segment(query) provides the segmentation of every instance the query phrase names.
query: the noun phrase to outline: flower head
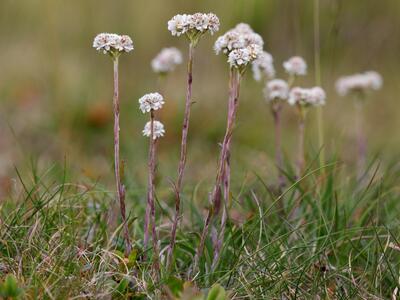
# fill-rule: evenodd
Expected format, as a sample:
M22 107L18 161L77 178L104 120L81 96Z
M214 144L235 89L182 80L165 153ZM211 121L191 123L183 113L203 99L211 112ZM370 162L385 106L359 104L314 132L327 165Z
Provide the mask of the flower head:
M339 78L336 83L336 89L339 95L344 96L355 92L364 93L370 90L378 90L382 87L383 81L382 76L378 73L374 71L368 71L368 72L346 76Z
M174 47L170 47L172 48L165 48L152 60L151 65L154 72L159 73L166 73L170 72L174 70L176 66L182 63L182 55L180 51L176 48Z
M311 106L318 106L323 105L325 104L326 96L325 91L320 87L314 87L309 89L297 87L295 87L290 90L288 102L290 105Z
M288 60L283 63L283 66L285 70L288 74L293 75L299 76L302 75L306 75L307 71L307 65L305 61L302 57L298 56L293 56L295 57L292 57Z
M101 51L105 54L108 54L112 56L117 56L124 52L129 52L134 49L132 40L129 36L125 35L121 35L108 33L99 33L95 38L93 42L93 46L96 50Z
M168 21L168 29L173 36L179 36L185 33L189 39L193 42L197 42L198 38L203 34L209 31L211 35L219 30L220 23L218 18L215 14L211 13L196 13L191 15L185 14L178 14Z
M257 59L252 62L252 66L253 76L256 81L260 81L263 74L267 78L273 78L275 75L275 70L273 64L273 59L272 55L267 52L263 51L259 56Z
M230 52L236 49L245 48L252 44L257 45L262 48L264 44L264 42L262 38L259 34L255 33L249 25L244 23L240 23L234 28L228 31L223 35L218 38L214 45L214 49L216 54L223 53L229 55Z
M276 79L269 81L264 89L264 94L266 101L283 100L287 100L289 92L289 89L288 84L286 81L279 79Z
M165 133L164 125L160 122L156 120L153 123L153 138L154 140L160 137L163 137ZM151 135L151 121L147 122L142 132L143 134L143 136L150 137Z
M257 45L253 44L252 44L248 46L248 47L236 49L230 52L228 56L228 61L231 67L242 69L257 58L262 52L262 48Z
M161 109L164 103L165 103L162 95L158 93L150 93L143 96L139 99L140 109L143 113L149 112L152 110L156 110Z

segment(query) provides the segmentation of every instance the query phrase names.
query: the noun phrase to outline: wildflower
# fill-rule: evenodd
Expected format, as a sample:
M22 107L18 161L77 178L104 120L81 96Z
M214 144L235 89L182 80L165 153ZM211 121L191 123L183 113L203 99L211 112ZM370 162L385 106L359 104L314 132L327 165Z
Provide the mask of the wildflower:
M143 113L149 112L152 110L156 110L161 109L164 103L165 103L162 95L158 93L150 93L143 96L139 99L140 109Z
M264 44L264 42L261 36L253 31L249 25L244 23L239 23L235 28L228 31L223 35L218 38L214 45L214 49L217 55L222 52L223 53L229 55L230 52L237 49L245 48L253 44L254 44L262 48Z
M154 140L158 138L163 137L165 133L164 125L160 122L156 120L154 121L153 122L153 138ZM150 137L151 135L151 121L147 122L142 132L143 134L143 136Z
M212 35L219 30L220 23L218 17L212 13L198 13L191 15L177 15L168 21L168 29L173 36L185 35L189 41L189 49L187 75L187 89L185 105L185 109L182 130L181 146L180 157L178 167L178 174L175 186L176 203L175 208L175 214L172 226L170 242L167 254L167 268L169 268L172 259L176 238L176 230L178 225L180 212L180 196L182 188L187 158L187 145L190 120L190 114L192 103L193 66L194 56L194 51L201 36L208 32Z
M256 60L253 61L252 66L253 76L256 81L260 81L263 74L267 78L273 78L275 75L275 70L273 64L273 59L272 55L267 52L263 51Z
M264 90L264 94L267 101L282 100L287 100L289 92L289 88L287 82L281 79L275 79L268 82Z
M262 50L258 45L252 44L248 46L249 47L236 49L230 52L228 56L228 61L231 67L239 68L243 68L256 59L257 59L262 52Z
M298 56L293 56L295 57L292 57L288 60L283 63L283 66L287 73L291 75L295 75L298 76L302 75L306 75L307 71L307 65L305 61L302 57Z
M99 51L103 51L104 54L108 54L112 56L117 56L124 52L129 52L134 49L132 40L129 36L125 35L121 35L108 33L99 33L95 38L93 42L93 47Z
M368 72L346 76L339 78L336 83L336 89L339 95L344 96L349 94L353 92L365 93L369 90L379 90L382 86L383 82L382 78L380 74L374 71L368 71Z
M323 89L319 87L315 87L310 89L295 87L290 90L288 102L290 105L311 106L315 106L324 105L325 103L326 95Z
M180 51L176 48L174 47L169 47L171 48L166 48L162 49L160 53L152 60L151 65L154 72L159 73L166 73L170 72L174 70L176 66L182 63L182 55Z
M196 13L192 15L184 14L178 14L168 21L168 29L173 36L179 36L185 33L192 42L197 43L199 36L209 31L211 35L212 35L219 30L220 23L218 18L215 14L209 13Z
M119 151L120 146L119 136L120 126L119 122L120 114L119 85L119 55L125 52L129 52L134 49L132 39L126 35L122 35L106 33L101 33L96 36L93 42L93 46L96 50L101 51L105 54L109 54L113 58L114 81L114 95L113 99L114 117L114 167L117 195L119 202L121 215L123 223L125 244L125 253L128 257L131 251L130 233L129 232L128 223L126 219L125 196L125 187L121 180L121 175Z

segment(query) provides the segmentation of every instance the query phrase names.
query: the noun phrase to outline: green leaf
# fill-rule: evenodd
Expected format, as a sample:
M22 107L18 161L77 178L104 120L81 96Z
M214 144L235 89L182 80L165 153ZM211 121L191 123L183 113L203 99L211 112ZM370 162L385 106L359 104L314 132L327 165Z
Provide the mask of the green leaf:
M183 282L183 281L173 276L172 276L167 279L166 284L173 295L177 297L180 295L183 290L184 283Z
M214 284L210 290L207 297L207 300L226 300L226 292L224 288L220 285L218 284Z
M8 274L3 283L0 286L0 295L5 298L9 298L16 299L20 296L22 295L23 289L19 288L17 280L14 275L10 274Z

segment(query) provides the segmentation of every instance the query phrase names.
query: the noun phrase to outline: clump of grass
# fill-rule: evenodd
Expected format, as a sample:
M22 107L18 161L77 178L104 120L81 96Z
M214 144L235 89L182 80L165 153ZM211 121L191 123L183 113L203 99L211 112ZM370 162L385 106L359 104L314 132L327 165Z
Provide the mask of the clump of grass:
M192 293L199 288L209 288L215 283L221 284L232 298L266 299L271 298L312 298L316 297L386 299L397 293L400 255L399 248L398 196L399 170L393 167L385 170L382 177L378 169L372 170L368 185L357 186L356 176L351 178L341 163L333 161L325 167L326 179L317 191L320 169L309 169L299 181L292 183L281 196L277 197L270 192L266 183L258 176L244 186L240 195L233 195L234 201L228 218L218 266L212 269L213 246L207 239L204 254L199 261L199 272L192 284ZM143 219L139 218L129 225L133 228L133 250L128 258L123 253L125 247L121 233L122 225L111 232L107 225L107 211L113 195L99 185L80 185L68 183L64 169L55 166L48 170L38 172L28 180L21 178L12 197L2 202L0 213L0 266L1 278L10 273L14 275L26 298L77 298L120 297L153 298L156 291L168 299L171 290L175 296L190 292L185 290L184 275L191 266L199 237L188 233L197 231L203 222L196 206L186 206L184 226L178 233L173 266L157 283L149 271L152 265L142 259L140 240ZM276 212L279 198L284 199L288 211L297 211L295 218L286 218ZM160 231L160 245L168 245L170 237L168 232ZM139 201L132 212L135 216L143 209ZM242 218L233 217L233 211L237 211ZM162 210L158 218L167 218ZM190 220L189 215L197 216Z

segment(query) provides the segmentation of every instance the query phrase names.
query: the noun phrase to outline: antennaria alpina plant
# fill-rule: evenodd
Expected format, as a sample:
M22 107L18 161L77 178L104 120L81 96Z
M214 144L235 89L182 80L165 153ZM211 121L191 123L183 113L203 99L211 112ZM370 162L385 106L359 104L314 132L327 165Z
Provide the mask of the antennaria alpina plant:
M297 168L296 175L298 180L303 174L304 169L305 165L304 142L305 129L306 115L309 107L314 106L319 106L325 104L326 96L325 91L320 87L315 87L308 89L298 87L294 87L290 92L288 102L291 105L296 106L299 118L298 127L298 146L297 153L298 157L297 162Z
M159 261L158 238L156 230L155 213L155 185L154 181L155 177L156 159L156 145L157 139L163 136L165 132L163 124L155 119L154 111L161 109L165 102L162 96L158 93L151 93L145 95L139 99L140 109L143 113L150 113L150 121L146 123L143 132L144 136L150 137L149 147L148 170L148 183L147 200L144 227L144 234L143 245L144 251L147 251L148 241L149 241L150 227L151 229L153 244L153 261L155 270L158 277L159 271Z
M208 233L209 226L212 220L213 216L218 214L221 206L222 188L224 188L224 199L222 216L221 221L221 227L214 249L214 256L212 266L214 270L218 262L223 240L227 216L227 208L230 192L230 161L229 161L231 141L236 118L239 101L239 92L241 79L245 72L248 65L254 61L262 55L263 40L261 36L254 32L248 24L241 23L218 38L213 47L217 54L223 53L227 56L230 69L228 111L226 132L221 147L221 151L218 163L216 179L214 187L211 194L210 205L204 224L203 230L194 260L192 272L196 272L200 258L203 252L205 240Z
M201 37L208 32L212 35L219 30L220 23L218 18L215 14L196 13L192 15L183 14L174 16L171 20L168 21L168 29L173 36L178 36L185 35L189 41L189 54L187 66L187 90L184 117L182 131L182 135L180 157L178 169L178 176L174 187L176 196L176 210L171 233L171 239L167 255L167 269L171 262L171 260L176 237L176 231L179 220L181 190L187 156L187 142L192 101L193 64L195 49Z
M289 76L288 83L290 89L293 85L296 78L296 77L301 76L305 76L307 73L307 64L303 58L299 56L293 56L283 63L283 66L286 72Z
M158 75L158 87L162 95L164 93L163 88L162 80L170 73L175 70L176 67L183 62L181 51L174 47L170 47L168 48L163 48L151 62L151 66L153 71Z
M119 85L118 68L119 56L123 53L128 53L134 49L132 40L129 36L106 33L101 33L96 36L93 42L93 47L97 50L109 55L113 59L114 89L113 101L114 119L114 163L116 186L122 220L124 225L125 253L127 256L131 251L131 247L128 224L126 218L125 195L125 187L121 181L121 176L119 152L119 133L120 129L119 122L120 107L119 94Z
M289 90L288 83L281 79L274 79L266 83L264 91L265 100L269 103L271 112L273 117L275 136L275 155L276 163L278 170L279 192L285 184L285 178L283 172L283 159L281 139L281 114L284 102L288 100Z
M340 96L345 96L349 95L355 99L355 106L356 112L355 121L355 125L358 153L357 166L359 179L363 173L366 161L367 151L367 145L366 136L364 130L364 104L367 96L370 91L374 91L381 89L383 82L382 76L378 73L374 71L368 71L368 72L346 76L339 78L336 83L336 90Z

